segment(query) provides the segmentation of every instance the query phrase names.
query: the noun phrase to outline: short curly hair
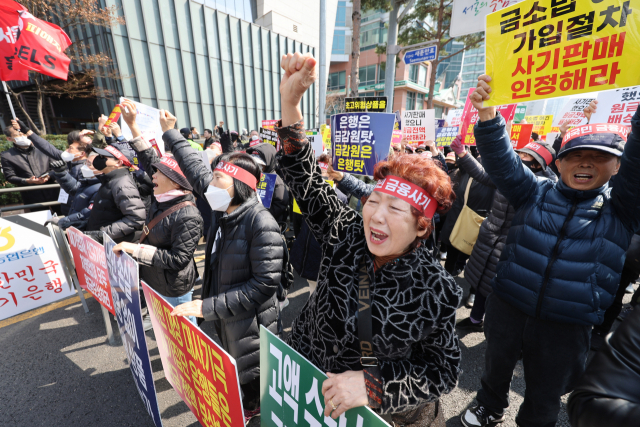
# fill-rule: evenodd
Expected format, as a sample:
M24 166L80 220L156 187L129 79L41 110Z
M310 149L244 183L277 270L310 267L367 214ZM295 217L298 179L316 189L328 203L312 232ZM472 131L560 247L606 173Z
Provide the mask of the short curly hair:
M397 154L388 160L380 162L374 167L374 180L382 180L388 175L393 175L404 179L422 188L435 198L438 204L436 212L442 214L447 212L452 206L455 196L449 176L439 165L436 161L426 157L407 154ZM428 239L434 228L432 220L424 216L422 212L412 206L410 211L418 220L418 231L426 230L425 234L421 237L416 238L413 246L417 247L421 240Z

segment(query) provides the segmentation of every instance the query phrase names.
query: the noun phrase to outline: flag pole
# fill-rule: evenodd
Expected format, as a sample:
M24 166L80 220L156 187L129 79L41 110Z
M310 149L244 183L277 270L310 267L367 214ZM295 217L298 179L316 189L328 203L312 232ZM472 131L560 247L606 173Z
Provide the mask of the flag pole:
M2 82L3 88L7 98L12 115L14 120L18 120L17 119L12 103L8 89L5 82L3 80Z

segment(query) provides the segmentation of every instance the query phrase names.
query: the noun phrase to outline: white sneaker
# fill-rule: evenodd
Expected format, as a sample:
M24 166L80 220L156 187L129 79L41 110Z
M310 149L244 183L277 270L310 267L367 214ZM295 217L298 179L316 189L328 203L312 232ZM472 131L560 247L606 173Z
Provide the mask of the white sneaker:
M284 301L280 301L279 303L280 305L280 309L281 311L289 305L289 301L287 297Z
M481 405L477 405L465 411L465 413L461 415L461 422L466 427L492 427L504 421L504 415L499 415L493 412Z

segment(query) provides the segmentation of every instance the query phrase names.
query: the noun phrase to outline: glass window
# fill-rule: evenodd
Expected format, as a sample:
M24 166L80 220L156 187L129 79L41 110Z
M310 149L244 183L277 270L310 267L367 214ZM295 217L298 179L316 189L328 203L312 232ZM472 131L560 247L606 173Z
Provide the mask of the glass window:
M419 71L418 84L424 87L426 87L427 72L427 68L423 66L419 66Z
M327 90L338 90L346 88L346 71L340 71L342 72L337 72L329 74L328 81L328 86Z
M151 58L153 74L155 78L156 83L155 85L157 98L163 100L171 100L171 90L166 58L164 47L149 43L150 57Z
M156 97L155 89L153 81L153 75L151 69L151 64L149 56L148 45L138 40L129 38L132 55L137 75L145 77L138 78L137 81L141 97L154 98Z
M362 27L360 37L361 48L377 45L380 41L380 23L376 23L368 25Z
M420 66L416 64L412 64L414 65L410 65L409 76L409 80L414 83L418 83L419 68Z
M335 30L334 32L332 48L332 54L345 54L346 40L345 30Z
M378 82L380 83L385 81L386 66L386 62L382 62L379 66L378 78Z
M418 93L417 95L416 108L417 110L421 110L424 109L424 105L425 95L421 93Z
M407 92L407 96L406 107L407 110L415 110L416 98L416 93L414 92Z
M347 17L346 11L347 7L346 6L346 1L339 1L338 4L337 8L335 26L338 27L342 27L347 26L346 15Z
M376 83L376 75L375 77L376 69L376 64L365 67L359 68L359 75L360 85L368 85Z

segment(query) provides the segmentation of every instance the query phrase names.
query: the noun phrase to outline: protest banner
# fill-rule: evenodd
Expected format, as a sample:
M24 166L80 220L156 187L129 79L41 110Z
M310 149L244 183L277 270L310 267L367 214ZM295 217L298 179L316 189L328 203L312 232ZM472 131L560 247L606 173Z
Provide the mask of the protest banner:
M395 115L390 113L344 113L331 116L331 132L334 149L332 153L333 170L360 175L367 175L372 176L375 164L388 157L392 134Z
M468 92L462 117L462 123L460 128L460 132L462 139L462 143L465 145L476 145L473 129L479 118L478 111L471 103L470 96L476 88L471 88ZM497 111L501 114L506 121L513 120L517 106L516 104L509 104L497 107Z
M453 5L449 33L451 37L458 37L466 35L485 31L485 19L488 14L492 13L521 1L522 0L454 0Z
M528 124L533 124L533 132L539 135L545 135L552 131L553 115L537 115L535 116L526 116L525 119Z
M596 98L575 98L573 99L568 99L559 114L555 116L553 121L552 126L559 126L566 123L573 127L587 124L588 120L582 111Z
M261 125L262 123L262 128L264 128L270 130L275 131L275 127L277 124L278 120L262 120Z
M530 141L534 125L532 124L513 124L511 127L510 138L513 149L520 149L527 145Z
M306 131L307 140L308 139L311 146L314 151L316 157L322 155L324 152L324 145L322 137L320 133L319 129L310 129Z
M217 344L186 318L181 316L170 316L173 307L160 295L142 280L141 284L151 319L165 376L167 380L204 427L244 426L244 419L236 361Z
M113 123L118 121L121 115L121 107L118 103L114 108L108 117L107 121L105 122L104 127L110 126L112 122ZM98 130L102 131L102 128Z
M387 97L383 96L379 96L377 97L355 97L345 98L345 108L346 112L385 112L387 104Z
M261 179L257 185L256 190L264 207L270 209L276 183L277 174L273 173L261 173Z
M140 300L139 277L138 264L127 254L123 250L118 256L112 251L116 244L107 234L103 233L104 248L113 302L120 333L123 344L136 387L148 413L152 418L156 427L163 427L159 409L149 354L143 327Z
M74 295L76 291L70 287L57 251L48 230L43 225L45 221L51 218L51 213L46 211L16 215L0 218L0 320L8 318L16 315Z
M435 110L407 110L402 113L402 129L404 137L409 141L413 142L434 141L435 139Z
M134 104L137 110L136 121L142 135L156 150L160 155L164 155L164 144L162 138L163 132L159 121L160 115L160 110L132 100L120 96L120 105L123 101L128 100ZM122 118L120 125L124 138L129 141L133 139L131 131L126 122Z
M326 125L327 124L322 124L320 127L320 132L321 132L324 149L331 149L331 133L330 126Z
M445 119L435 119L435 126L436 130L438 128L444 127L445 121Z
M397 145L401 144L402 140L402 131L400 130L393 130L392 133L392 139L391 144L393 145Z
M116 315L113 303L111 288L109 282L104 249L102 245L80 231L73 227L68 227L67 234L70 248L73 256L79 284L85 290L91 293L98 302L113 315Z
M278 152L280 149L280 142L276 131L271 129L266 128L262 127L264 128L260 128L260 137L262 140L262 142L271 144Z
M322 384L328 378L325 374L284 342L261 325L260 330L260 380L261 426L277 427L301 425L302 418L305 426L352 427L385 427L389 425L366 406L359 407L348 410L336 420L324 416L324 398L322 394Z
M396 116L394 124L394 130L402 130L402 127L401 122L402 124L401 114L399 110L398 110L394 112L395 116Z
M449 127L459 126L461 125L461 121L464 110L465 109L455 109L449 111L446 118L446 121Z
M632 10L628 1L614 0L588 1L527 0L488 15L486 19L486 72L492 78L490 99L484 102L484 106L494 106L517 102L529 101L632 86L640 84L640 76L635 65L640 54L640 15Z
M640 103L640 86L636 86L627 88L603 92L598 94L598 99L597 111L592 115L590 123L603 123L622 124L627 126L631 126L631 120Z
M449 127L443 127L436 130L436 137L435 141L436 143L436 147L442 147L451 145L453 141L458 134L459 128L458 126L451 126Z
M516 107L516 111L513 120L514 123L519 123L524 119L526 115L527 107L523 105L519 105Z

